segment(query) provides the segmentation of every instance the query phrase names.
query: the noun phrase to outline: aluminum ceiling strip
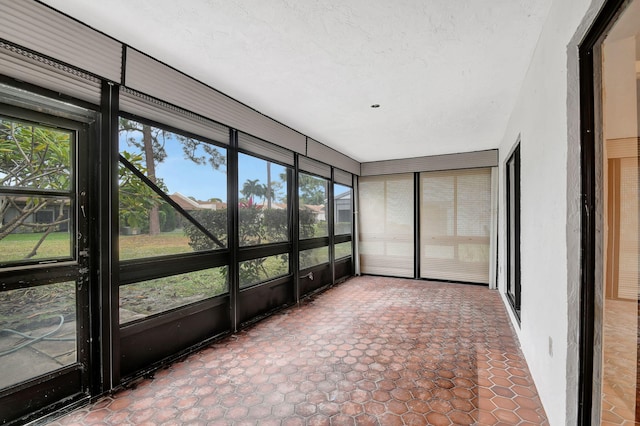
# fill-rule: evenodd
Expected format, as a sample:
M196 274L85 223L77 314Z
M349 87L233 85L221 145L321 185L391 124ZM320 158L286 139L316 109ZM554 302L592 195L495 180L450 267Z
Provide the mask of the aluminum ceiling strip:
M360 163L341 153L321 143L310 138L307 138L307 147L306 156L323 162L357 175L360 175Z
M243 150L277 162L293 166L294 164L294 154L293 152L276 145L241 132L238 132L238 147Z
M98 105L100 104L101 88L101 81L96 78L52 61L0 41L0 73L10 77L83 100Z
M121 87L120 94L120 110L167 125L176 129L180 129L226 145L229 145L229 128L193 114L126 88Z
M0 38L81 69L98 76L119 83L121 78L122 50L122 44L111 38L40 3L30 0L0 0Z
M300 155L299 160L299 169L310 173L330 179L331 177L331 166Z
M441 155L404 159L382 161L362 163L361 168L362 172L362 176L371 176L400 173L447 170L489 167L494 167L498 165L498 149L491 150L452 154Z
M353 183L352 178L352 174L339 169L334 169L334 180L336 183L351 187L352 187Z
M193 79L170 67L131 48L127 48L125 86L175 105L257 137L268 141L295 152L304 153L306 140L305 136L285 126L233 99Z

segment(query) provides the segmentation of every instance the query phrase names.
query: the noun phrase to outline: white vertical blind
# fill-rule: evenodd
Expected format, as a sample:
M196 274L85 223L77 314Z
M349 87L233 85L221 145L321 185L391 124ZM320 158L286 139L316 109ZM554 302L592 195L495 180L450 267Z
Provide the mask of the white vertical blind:
M414 277L414 189L413 174L399 174L370 177L362 177L359 181L359 248L361 272L365 274L372 274L405 277Z
M499 172L497 167L491 167L491 218L490 241L489 277L489 288L493 289L497 289L497 240L498 218L498 203L497 199L498 195L498 186Z
M491 168L459 170L420 173L420 255L421 259L420 272L422 278L428 278L489 284L489 277L491 221Z
M617 297L634 300L638 299L640 279L639 274L640 262L638 238L639 234L639 203L638 199L639 191L639 170L638 157L620 158L620 186L619 229L618 292Z

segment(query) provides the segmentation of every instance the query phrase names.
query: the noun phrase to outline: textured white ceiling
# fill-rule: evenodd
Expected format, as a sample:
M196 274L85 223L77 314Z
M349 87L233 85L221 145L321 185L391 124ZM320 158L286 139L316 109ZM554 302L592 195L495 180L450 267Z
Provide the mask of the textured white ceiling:
M43 0L49 5L208 84L232 97L297 130L360 161L369 161L461 152L495 148L502 136L552 0L188 0ZM380 108L372 109L371 104L381 104Z

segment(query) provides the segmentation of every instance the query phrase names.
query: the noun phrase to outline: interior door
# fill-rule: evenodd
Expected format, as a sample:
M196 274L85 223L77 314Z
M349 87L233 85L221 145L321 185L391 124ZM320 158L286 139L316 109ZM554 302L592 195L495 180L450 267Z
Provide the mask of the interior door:
M596 111L601 111L602 119L597 134L603 138L596 152L601 152L600 198L602 202L602 256L603 276L598 277L598 293L594 326L597 330L596 349L600 353L595 357L593 382L596 386L596 424L640 424L640 313L639 309L640 279L640 155L640 0L624 2L625 7L602 40L599 55L601 79L600 105L596 105Z
M89 253L87 173L80 165L87 164L88 131L90 124L0 103L0 423L23 422L26 416L36 417L39 411L57 404L87 397L89 390L89 324L88 320L89 292Z

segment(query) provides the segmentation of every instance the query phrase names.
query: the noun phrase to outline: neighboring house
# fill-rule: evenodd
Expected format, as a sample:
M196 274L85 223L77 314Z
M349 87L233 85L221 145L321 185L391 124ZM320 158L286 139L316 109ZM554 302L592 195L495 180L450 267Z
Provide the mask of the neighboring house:
M304 204L300 206L301 211L302 210L307 210L311 212L314 216L316 222L322 222L326 221L326 215L325 206L323 205L314 205Z
M351 200L351 190L334 196L334 213L336 220L336 227L346 226L346 233L350 232L352 219ZM326 205L318 205L302 204L300 207L301 210L308 210L313 214L317 222L323 222L327 220L327 216ZM343 233L338 228L337 233Z
M346 222L352 222L351 193L351 189L340 194L336 194L334 197L334 205L336 221L337 223Z
M283 203L272 203L271 206L272 209L280 210L284 210L287 209L287 204Z
M34 213L27 216L22 222L24 225L19 226L11 233L20 233L43 232L49 224L54 223L58 217L61 202L65 203L63 210L63 222L57 225L56 231L61 232L66 232L69 228L69 200L52 200L44 207ZM26 197L13 197L13 205L9 205L1 216L0 230L21 214L21 210L25 208L28 198ZM0 196L0 205L7 201L8 196ZM34 225L42 225L40 226L32 226Z
M170 198L186 211L203 210L215 210L226 209L227 206L226 203L220 202L214 202L195 200L182 194L178 192L173 193L175 194L170 195Z

